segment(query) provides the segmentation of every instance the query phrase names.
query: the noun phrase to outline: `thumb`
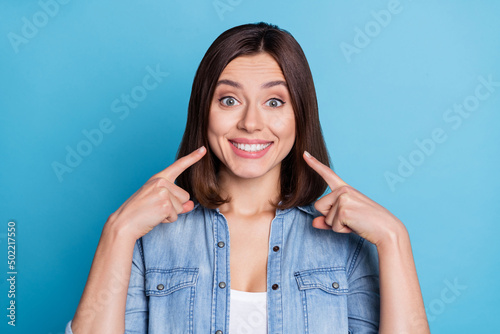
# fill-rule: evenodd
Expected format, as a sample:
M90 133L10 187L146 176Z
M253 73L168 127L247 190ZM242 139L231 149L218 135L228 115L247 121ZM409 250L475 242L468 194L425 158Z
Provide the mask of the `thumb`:
M183 210L181 213L186 213L194 209L194 202L190 200L182 204Z
M342 226L339 230L334 229L332 226L328 225L325 221L326 217L324 216L319 216L314 219L312 223L312 226L316 228L321 229L333 230L334 232L341 233L349 233L354 232L350 228L346 226Z
M325 218L327 217L323 216L318 216L320 217L316 217L312 222L312 226L315 228L322 229L327 229L331 230L333 228L327 224L326 225Z

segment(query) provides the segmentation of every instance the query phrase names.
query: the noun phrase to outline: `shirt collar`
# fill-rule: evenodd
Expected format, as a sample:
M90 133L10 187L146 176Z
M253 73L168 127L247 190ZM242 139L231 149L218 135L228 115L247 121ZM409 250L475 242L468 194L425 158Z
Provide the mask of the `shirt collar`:
M319 212L314 208L314 204L311 204L309 205L296 207L300 210L308 214L313 215L313 216L317 214Z
M295 207L298 209L306 213L315 217L323 215L320 212L315 209L314 204L313 202L312 204L301 206ZM294 209L295 208L288 208L283 210L279 209L276 209L276 216L283 215ZM201 204L197 202L196 201L193 210L195 210L199 205L201 208ZM221 214L218 208L216 208L212 210L216 211L219 214Z

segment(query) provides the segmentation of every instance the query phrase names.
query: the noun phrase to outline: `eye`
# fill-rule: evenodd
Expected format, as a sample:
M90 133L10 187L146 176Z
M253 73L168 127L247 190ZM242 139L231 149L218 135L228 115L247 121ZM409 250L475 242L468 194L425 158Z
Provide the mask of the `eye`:
M265 103L270 107L275 108L282 106L285 102L277 98L273 98L269 100Z
M238 102L235 98L228 96L227 97L223 97L219 99L220 103L221 103L226 106L233 106L238 104Z

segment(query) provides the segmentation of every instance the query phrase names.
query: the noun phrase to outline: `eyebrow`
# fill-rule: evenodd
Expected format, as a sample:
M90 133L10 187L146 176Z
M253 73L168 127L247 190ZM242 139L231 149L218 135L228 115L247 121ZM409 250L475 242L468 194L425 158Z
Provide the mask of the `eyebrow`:
M282 86L287 87L286 81L280 80L275 80L277 81L272 81L265 83L261 85L261 88L270 88L279 85L284 85ZM235 88L242 88L241 84L237 82L230 80L226 79L222 79L217 82L216 87L217 87L222 84L225 84L231 86Z
M287 85L285 81L280 80L276 80L276 81L267 82L260 87L265 88L270 88L279 85L284 85L282 86L287 87Z
M237 88L241 88L241 85L235 81L224 79L217 81L216 87L217 87L222 84L224 84Z

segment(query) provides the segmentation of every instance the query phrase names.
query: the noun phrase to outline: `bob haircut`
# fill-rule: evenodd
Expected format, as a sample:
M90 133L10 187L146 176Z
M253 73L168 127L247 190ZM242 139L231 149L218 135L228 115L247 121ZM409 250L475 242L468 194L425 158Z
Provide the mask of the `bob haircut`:
M329 160L319 120L316 94L311 72L302 48L290 33L274 25L261 22L254 24L246 24L234 27L222 33L211 45L201 61L193 82L185 131L177 153L177 159L186 155L202 146L206 147L207 153L201 160L182 173L176 180L176 184L191 194L193 200L208 208L214 208L230 201L230 198L222 198L219 194L218 172L221 162L211 150L209 146L207 130L210 108L217 81L225 67L236 57L267 53L273 57L280 66L286 81L291 98L291 103L295 114L296 132L295 142L291 150L281 163L280 182L280 203L272 203L276 208L283 209L310 204L323 194L327 187L326 183L304 160L302 156L305 149L324 164L330 167Z

